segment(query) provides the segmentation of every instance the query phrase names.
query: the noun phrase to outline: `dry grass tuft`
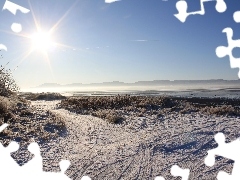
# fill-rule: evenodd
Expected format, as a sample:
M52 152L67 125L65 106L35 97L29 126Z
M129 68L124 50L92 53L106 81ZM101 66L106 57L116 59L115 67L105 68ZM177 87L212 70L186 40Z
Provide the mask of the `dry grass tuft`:
M102 96L98 97L94 96L86 97L70 97L64 100L63 99L59 105L59 108L63 108L80 114L87 115L92 115L106 120L111 123L121 123L124 119L121 112L127 112L125 111L131 112L129 111L136 113L137 116L144 116L146 113L151 115L159 113L157 111L164 108L170 108L176 106L176 102L173 100L166 97L159 96L155 97L151 97L143 96L118 95L116 96Z
M239 100L235 100L218 98L187 98L177 97L155 96L142 96L119 95L115 96L102 96L98 97L94 96L84 97L70 97L60 102L59 107L69 110L73 112L85 115L92 115L100 118L105 119L110 122L120 122L120 118L124 119L121 114L133 114L136 116L143 117L147 115L151 115L164 114L172 112L177 112L181 114L188 114L192 113L199 112L206 114L217 115L239 115L239 108L236 107L240 104Z
M224 106L212 107L214 106L209 107L205 107L201 109L201 112L206 113L210 115L237 115L239 114L235 109L233 106L229 105L222 105Z
M23 97L28 100L34 101L41 100L50 101L57 100L61 100L66 99L66 97L61 95L60 93L21 93L21 95L19 96Z

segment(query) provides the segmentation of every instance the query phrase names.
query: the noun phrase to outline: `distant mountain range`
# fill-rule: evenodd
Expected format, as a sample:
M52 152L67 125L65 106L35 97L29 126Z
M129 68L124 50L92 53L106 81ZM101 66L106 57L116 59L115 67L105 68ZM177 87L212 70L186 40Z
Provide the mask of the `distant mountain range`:
M96 83L86 84L78 83L74 83L70 84L62 85L55 83L45 83L35 88L50 88L77 87L109 87L118 86L116 87L123 86L168 86L172 86L191 85L236 85L240 87L240 80L228 80L218 79L214 79L212 80L176 80L172 81L168 80L162 80L144 81L140 81L133 83L127 83L116 81L110 82Z

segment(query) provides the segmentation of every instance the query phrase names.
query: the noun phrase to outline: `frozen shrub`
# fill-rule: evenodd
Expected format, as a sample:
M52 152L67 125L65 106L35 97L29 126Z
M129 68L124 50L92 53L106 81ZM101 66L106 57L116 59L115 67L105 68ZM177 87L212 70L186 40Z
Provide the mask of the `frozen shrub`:
M22 110L20 113L20 116L32 116L35 114L31 111L33 110L27 109L26 110Z
M209 107L205 107L201 109L201 111L207 113L207 114L216 115L234 115L238 114L237 110L233 109L235 108L230 105L221 105L223 106L213 107L214 106Z
M100 110L93 113L92 114L93 116L98 117L102 119L105 119L107 122L115 124L121 123L124 119L124 118L119 115L118 114L118 113L112 110L108 110L110 109L106 110Z
M61 95L60 93L27 93L22 95L28 100L34 101L41 100L51 101L56 100L61 100L66 99L66 97Z
M4 122L8 122L10 120L15 118L15 117L11 111L9 103L5 98L0 96L0 118L3 118L4 120Z
M10 70L6 70L2 65L0 68L0 96L10 96L14 92L18 92L19 88L16 84L15 81L12 76Z
M216 98L187 98L183 97L151 96L142 96L119 95L115 96L102 96L98 97L94 96L76 97L69 97L61 101L58 108L63 108L77 113L87 115L92 115L104 119L109 120L109 122L117 122L119 118L123 114L129 116L143 117L150 115L154 115L158 116L159 112L162 115L166 114L177 113L182 116L186 114L192 114L196 112L200 112L209 114L220 115L239 115L239 100L224 99ZM121 112L122 114L118 113Z
M144 117L144 114L141 112L140 111L137 115L139 116L137 117Z
M111 123L116 124L121 123L123 121L123 117L117 115L113 113L114 114L109 114L106 116L106 120Z
M6 102L2 100L1 102L0 100L0 116L6 114L8 112L8 108Z
M140 110L142 113L146 113L147 110L145 108L141 108Z
M134 107L133 106L130 106L126 107L126 110L129 111L133 111L134 109Z

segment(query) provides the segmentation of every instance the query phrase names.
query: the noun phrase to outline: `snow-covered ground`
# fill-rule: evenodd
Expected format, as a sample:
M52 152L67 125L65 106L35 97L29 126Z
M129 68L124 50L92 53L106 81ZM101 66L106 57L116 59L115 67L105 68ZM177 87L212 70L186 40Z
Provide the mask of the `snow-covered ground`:
M159 117L155 116L141 117L127 116L124 124L110 124L102 119L91 116L81 115L76 114L63 109L56 109L56 105L59 101L36 101L31 103L35 107L45 110L49 109L54 112L62 116L65 120L68 135L51 141L47 143L40 144L43 160L44 170L49 171L56 171L60 170L58 164L62 158L70 160L71 165L67 172L70 178L75 179L81 179L82 176L87 175L93 179L153 179L157 176L160 175L167 179L179 179L170 175L170 170L173 165L178 165L182 168L190 168L190 175L189 179L216 179L218 171L223 170L230 173L234 161L218 157L216 163L213 167L208 167L203 163L208 150L216 147L217 145L214 140L214 135L218 132L222 132L226 135L227 141L231 141L235 139L239 136L240 125L240 118L234 117L220 117L204 115L194 111L190 114L180 114L176 112L167 113Z

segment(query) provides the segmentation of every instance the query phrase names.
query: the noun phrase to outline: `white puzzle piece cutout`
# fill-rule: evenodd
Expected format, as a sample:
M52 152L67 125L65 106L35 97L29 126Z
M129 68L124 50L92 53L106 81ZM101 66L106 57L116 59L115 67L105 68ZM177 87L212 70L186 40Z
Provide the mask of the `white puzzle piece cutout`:
M18 23L13 23L11 26L12 31L13 31L17 33L21 32L22 30L22 25Z
M218 46L216 49L216 55L220 58L222 58L226 56L229 56L230 63L230 67L233 68L239 68L238 76L240 79L240 58L236 58L234 57L232 52L234 48L240 48L240 39L234 40L233 39L233 32L232 28L228 27L222 30L223 33L226 33L228 45L227 47L223 46ZM233 18L236 23L240 22L240 11L238 11L234 13Z
M21 6L11 2L12 1L6 0L4 6L3 5L3 10L7 10L11 12L12 14L16 15L17 10L21 11L21 12L26 14L26 13L30 12L30 10Z
M183 169L176 165L173 165L171 168L171 174L175 177L182 177L182 180L188 180L190 172L190 170L188 169ZM158 176L153 180L164 180L166 179L161 176Z
M11 1L6 0L2 10L7 10L11 12L12 14L16 15L17 10L19 10L21 12L26 14L26 13L30 12L30 10L21 6L11 2ZM16 33L18 33L22 31L22 25L18 23L13 23L11 26L12 31Z
M178 176L182 177L182 180L188 180L189 175L190 171L189 169L182 169L178 166L177 165L173 165L171 169L171 173L174 177L178 177Z
M200 0L201 9L199 11L191 12L187 12L188 6L187 2L184 0L179 0L176 4L176 9L178 10L178 14L174 14L174 16L182 22L185 22L188 16L193 15L204 15L205 13L204 3L207 2L212 1L216 1L216 5L215 8L219 13L221 13L225 12L227 8L226 4L224 0Z
M240 144L240 139L237 139L229 143L225 143L225 137L223 133L219 133L215 135L215 140L218 144L218 147L214 149L208 151L208 154L206 158L205 159L205 164L208 166L213 166L215 162L215 156L221 156L229 159L234 160L234 164L231 175L227 174L226 172L220 171L218 174L217 179L220 180L239 180L240 178L240 170L239 172L240 166L240 158L239 154Z
M3 44L0 44L0 51L2 49L6 51L7 51L7 47Z
M35 143L31 143L28 147L28 149L33 155L34 153L34 158L24 165L22 167L17 164L11 156L11 152L16 152L19 148L19 146L17 142L11 142L8 147L5 148L0 142L0 167L1 171L0 175L0 179L18 179L31 180L35 179L54 180L71 180L68 176L64 174L67 169L70 165L70 161L66 160L62 160L59 164L60 164L61 173L47 172L45 172L41 169L43 168L42 163L42 158L40 152L40 148L38 144L34 142ZM0 132L2 132L8 125L9 124L4 124L0 126ZM88 176L84 176L80 179L83 180L91 180Z
M156 176L154 180L164 180L166 179L160 176L157 176L157 178Z

